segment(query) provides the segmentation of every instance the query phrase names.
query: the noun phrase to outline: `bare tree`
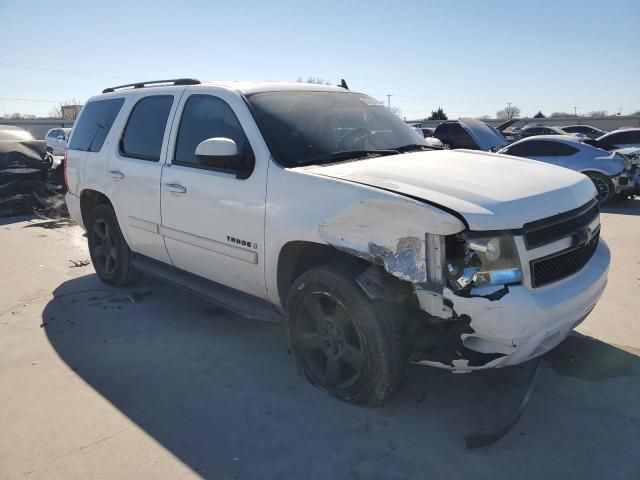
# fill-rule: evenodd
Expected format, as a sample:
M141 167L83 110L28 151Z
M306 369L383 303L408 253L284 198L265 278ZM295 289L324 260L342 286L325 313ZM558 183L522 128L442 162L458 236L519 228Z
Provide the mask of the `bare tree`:
M588 114L588 116L593 117L599 117L599 118L608 116L608 112L604 110L596 110L598 111L593 111Z
M301 77L300 76L297 80L298 83L308 83L315 84L330 85L330 82L323 79L319 77L309 77L305 80Z
M574 114L566 112L552 112L550 115L551 118L566 117L574 117Z
M63 118L62 109L63 106L76 105L80 105L83 103L78 100L74 98L61 102L50 110L49 115L52 118Z
M496 118L501 119L507 119L516 118L520 116L521 112L520 108L516 106L510 106L496 112Z

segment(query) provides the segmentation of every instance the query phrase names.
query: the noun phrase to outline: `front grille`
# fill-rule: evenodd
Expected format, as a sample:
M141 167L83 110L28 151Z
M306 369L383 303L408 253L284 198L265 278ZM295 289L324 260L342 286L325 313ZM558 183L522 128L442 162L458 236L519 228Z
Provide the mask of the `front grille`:
M590 224L599 214L598 202L594 200L579 208L550 218L528 223L524 225L524 237L527 250L542 246L568 236L574 232Z
M554 282L571 275L577 272L584 267L594 254L599 240L599 229L588 243L578 247L574 247L530 262L530 267L533 288L538 287Z

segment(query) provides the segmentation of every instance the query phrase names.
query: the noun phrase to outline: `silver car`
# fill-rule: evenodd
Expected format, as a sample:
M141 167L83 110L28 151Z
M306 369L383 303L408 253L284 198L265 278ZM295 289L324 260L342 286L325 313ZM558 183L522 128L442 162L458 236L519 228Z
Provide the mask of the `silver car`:
M598 140L619 148L640 147L640 128L622 128L608 133L598 138Z
M640 192L640 174L637 161L617 152L611 151L614 147L592 139L578 137L571 135L541 135L523 139L497 151L500 153L527 158L553 164L581 172L591 178L598 192L598 200L603 204L617 195L624 196L632 196Z

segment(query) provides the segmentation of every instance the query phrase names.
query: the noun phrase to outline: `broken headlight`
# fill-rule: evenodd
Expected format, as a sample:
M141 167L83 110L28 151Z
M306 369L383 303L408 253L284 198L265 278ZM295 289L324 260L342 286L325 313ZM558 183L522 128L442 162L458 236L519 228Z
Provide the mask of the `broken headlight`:
M522 274L519 260L512 235L507 234L489 235L483 235L468 233L447 238L447 259L445 267L445 275L450 286L457 291L478 287L483 287L518 283L522 281Z

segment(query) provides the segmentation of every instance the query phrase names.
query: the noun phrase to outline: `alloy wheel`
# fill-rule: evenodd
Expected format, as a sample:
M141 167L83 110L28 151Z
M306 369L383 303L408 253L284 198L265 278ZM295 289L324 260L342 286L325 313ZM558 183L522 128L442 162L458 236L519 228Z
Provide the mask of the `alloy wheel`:
M100 269L108 276L114 273L116 266L117 254L114 237L113 229L109 223L102 219L98 219L93 223L92 233L93 253L94 259Z
M305 295L292 335L293 346L308 373L318 382L337 389L345 389L354 385L362 375L365 357L363 344L355 324L348 316L347 311L343 304L331 294L324 292L313 292Z

